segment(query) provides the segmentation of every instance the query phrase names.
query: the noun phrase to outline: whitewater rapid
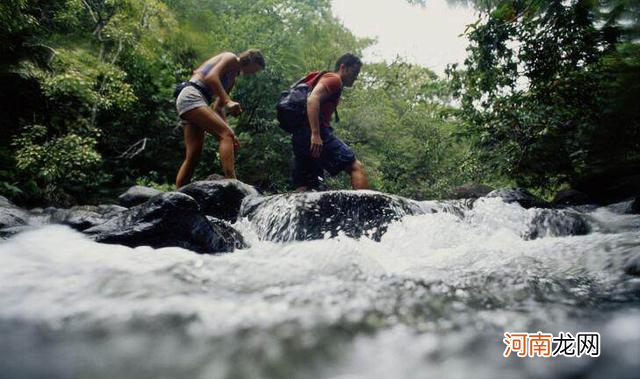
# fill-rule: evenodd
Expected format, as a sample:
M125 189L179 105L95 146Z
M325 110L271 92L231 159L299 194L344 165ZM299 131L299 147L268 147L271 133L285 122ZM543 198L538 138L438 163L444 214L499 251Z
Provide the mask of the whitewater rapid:
M254 225L243 219L234 224L252 247L213 257L178 248L128 247L95 243L82 234L62 225L44 225L0 242L0 372L10 378L350 378L465 378L636 377L640 366L640 279L624 274L624 263L640 253L640 216L624 214L628 202L608 207L585 207L574 210L587 220L591 231L583 236L523 238L537 211L491 198L478 200L471 210L407 216L390 225L379 243L365 237L358 240L343 236L322 240L282 243L260 241ZM572 358L503 358L505 332L599 332L602 337L601 357Z

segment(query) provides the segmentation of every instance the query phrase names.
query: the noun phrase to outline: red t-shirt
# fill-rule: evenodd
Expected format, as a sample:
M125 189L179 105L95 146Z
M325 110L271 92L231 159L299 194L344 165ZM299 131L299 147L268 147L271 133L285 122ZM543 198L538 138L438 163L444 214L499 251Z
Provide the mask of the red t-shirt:
M340 77L337 73L329 72L323 75L318 82L318 84L322 83L328 91L330 96L328 99L321 103L320 108L320 127L330 127L330 121L333 114L339 103L342 89L342 82ZM316 79L319 72L313 72L308 75L307 83L311 84Z

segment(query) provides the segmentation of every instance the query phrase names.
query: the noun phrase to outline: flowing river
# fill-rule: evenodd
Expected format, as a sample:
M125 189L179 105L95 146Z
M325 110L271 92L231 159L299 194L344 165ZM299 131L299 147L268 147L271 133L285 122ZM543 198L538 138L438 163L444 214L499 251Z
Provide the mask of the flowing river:
M577 210L587 221L591 231L583 236L551 237L546 224L538 225L538 239L522 238L537 211L492 198L478 200L472 209L408 216L390 225L380 242L343 236L312 241L279 243L260 241L254 226L245 219L235 223L252 247L217 256L200 255L180 248L157 249L100 244L63 225L45 225L0 241L0 378L325 378L330 379L455 378L637 378L640 371L640 278L625 274L625 263L640 253L640 216L624 214L629 202L606 207L583 207ZM505 332L553 333L599 332L602 341L598 357L503 357Z

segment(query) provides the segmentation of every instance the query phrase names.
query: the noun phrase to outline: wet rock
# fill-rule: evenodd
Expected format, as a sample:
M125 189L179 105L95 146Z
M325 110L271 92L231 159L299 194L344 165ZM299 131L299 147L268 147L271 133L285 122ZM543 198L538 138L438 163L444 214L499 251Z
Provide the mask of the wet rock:
M101 224L116 216L126 210L127 208L115 205L100 205L98 206L75 206L69 209L61 209L49 207L34 216L41 219L40 223L52 223L68 225L74 229L81 231ZM48 217L41 217L41 215L48 215Z
M120 195L118 199L120 204L125 207L130 207L138 205L143 203L162 192L153 188L142 186L135 185L131 187L124 193Z
M244 239L241 233L236 230L228 221L218 219L210 216L206 216L206 217L214 231L218 235L223 239L228 246L234 246L235 249L242 249L250 247L248 243Z
M492 191L485 197L489 198L496 197L501 197L505 203L511 203L516 202L521 206L526 209L533 208L549 208L550 204L543 200L533 195L525 189L521 188L505 188Z
M212 174L210 175L203 180L206 181L212 181L225 180L225 177L221 175L217 174Z
M6 204L0 204L0 229L9 228L22 225L26 225L28 223L29 215L27 211L20 209L9 202Z
M640 276L640 254L638 254L628 260L624 267L624 270L626 274L636 276Z
M14 205L10 200L5 197L0 195L0 207L3 206L14 206Z
M216 233L207 219L201 212L197 202L189 196L178 192L169 192L159 194L148 201L123 212L116 217L100 225L85 230L96 242L120 244L132 247L141 246L150 246L155 248L168 247L180 247L204 254L210 254L233 251L234 246L227 243L221 236Z
M634 214L640 214L640 196L638 197L636 197L634 201L632 203L630 207L629 213Z
M496 189L482 184L469 184L458 187L454 188L449 196L452 199L476 199L480 197L484 197Z
M31 225L17 225L19 226L14 226L1 229L0 230L0 239L7 239L15 235L24 231L33 230L35 227Z
M571 189L560 191L555 194L552 204L555 206L566 206L583 205L589 203L589 199L588 195L582 192Z
M122 212L127 210L129 208L113 204L102 204L104 205L90 206L76 206L69 209L72 211L84 211L93 212L98 214L102 217L107 219L112 218L116 216Z
M528 232L523 237L526 239L533 239L547 237L557 237L579 235L583 235L588 234L590 230L589 225L585 219L579 214L572 211L548 209L538 209L531 221L531 226Z
M51 223L57 223L64 224L69 226L76 230L81 231L101 224L107 221L107 219L103 217L98 213L92 211L81 209L59 209L51 215Z
M195 199L200 206L202 212L206 215L233 222L237 219L243 199L248 196L255 196L259 193L251 186L237 180L231 179L213 181L197 181L181 188L178 192L188 195Z
M386 231L389 223L399 219L406 215L426 213L418 203L407 199L372 191L330 191L324 192L285 194L266 197L254 197L246 199L242 206L241 216L246 217L251 221L261 239L275 241L313 240L337 236L340 232L355 239L364 235L378 241Z
M435 213L440 212L452 214L462 219L464 218L466 213L473 208L473 205L476 199L469 198L465 198L467 199L448 200L433 202L426 201L421 203L427 212L427 208L423 205L430 205L434 210L430 213Z

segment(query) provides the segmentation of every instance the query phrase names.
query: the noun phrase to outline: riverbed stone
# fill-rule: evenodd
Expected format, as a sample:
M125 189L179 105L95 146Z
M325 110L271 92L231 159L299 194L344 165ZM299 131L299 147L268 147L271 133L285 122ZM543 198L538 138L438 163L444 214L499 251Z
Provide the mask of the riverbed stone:
M378 241L386 231L388 224L407 215L426 213L417 202L399 197L373 191L328 191L326 192L298 193L249 198L243 204L241 216L246 217L251 221L261 239L280 242L291 241L314 240L335 237L341 234L354 238L366 236Z
M506 203L517 203L525 209L534 208L549 208L551 204L535 196L525 189L521 188L501 188L503 189L498 189L491 192L485 197L489 198L500 197Z
M177 192L166 192L155 196L146 202L123 212L114 218L100 225L85 230L95 241L105 243L120 244L132 247L141 246L150 246L154 248L169 247L180 247L204 254L211 254L233 251L234 245L229 243L213 229L209 221L200 211L198 203L191 197L185 194Z
M0 204L0 229L9 228L27 224L28 222L29 216L28 212L10 203L6 204Z
M634 214L640 214L640 196L639 196L635 198L631 204L629 211L629 213Z
M586 235L591 231L588 222L579 213L567 210L549 209L536 209L536 214L532 217L529 231L523 237L528 240L532 239L548 237L559 237L581 235Z
M162 192L158 190L150 187L136 185L131 187L124 193L120 195L118 199L121 206L128 207L136 206L145 202L155 196Z
M496 189L489 186L482 184L468 184L461 186L457 187L452 190L449 196L450 199L475 199L485 196Z
M625 273L629 275L638 276L640 277L640 253L635 256L630 258L626 263L624 269Z
M241 233L237 230L227 221L215 218L210 216L205 216L216 234L222 238L227 246L232 246L236 249L242 249L250 247L250 246L245 240Z
M200 206L201 211L206 215L228 221L233 222L237 219L243 199L248 196L258 196L257 190L253 187L235 179L222 179L224 180L206 181L197 181L180 188L178 192L191 196Z

